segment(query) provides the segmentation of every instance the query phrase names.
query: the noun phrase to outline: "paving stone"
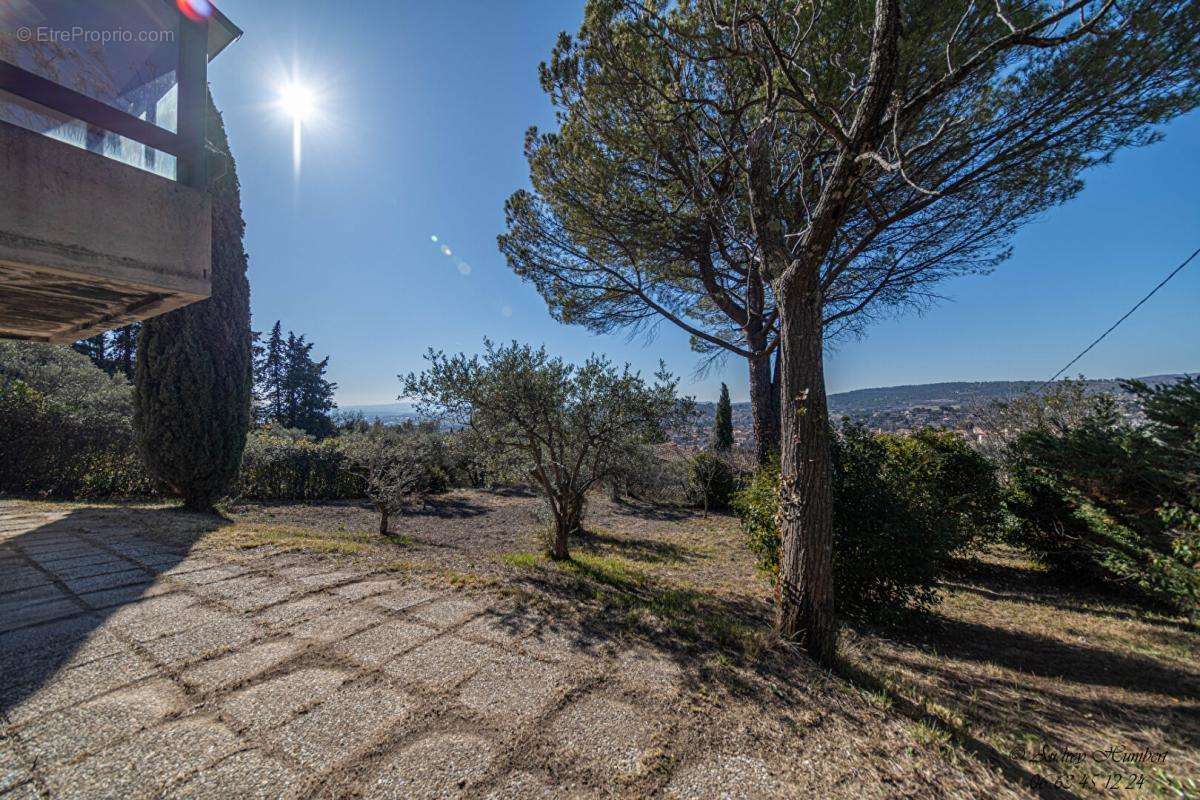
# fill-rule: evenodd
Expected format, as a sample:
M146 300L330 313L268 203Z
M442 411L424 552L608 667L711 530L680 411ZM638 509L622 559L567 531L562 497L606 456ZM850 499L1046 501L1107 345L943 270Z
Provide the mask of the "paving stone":
M1 796L6 800L41 800L44 796L38 789L32 780L32 775L30 774L27 781L18 785L14 785L13 788L3 791Z
M202 771L183 784L166 791L164 797L173 800L230 800L235 797L253 800L279 800L301 796L306 776L282 761L254 749L233 754L214 766Z
M2 595L0 595L0 615L26 607L50 601L67 599L68 595L53 584L48 583Z
M265 624L277 627L290 627L295 624L325 613L341 605L342 601L329 596L317 594L305 597L266 609L255 616L256 620Z
M617 681L625 690L661 699L674 697L683 691L685 682L683 671L678 663L668 657L647 649L636 649L623 654L617 664Z
M273 678L268 681L242 690L227 699L221 706L224 711L252 730L266 729L284 722L294 713L305 706L324 698L350 677L349 673L339 670L324 668L304 668Z
M161 796L163 787L209 765L243 746L236 736L222 723L206 718L194 717L174 722L141 733L124 743L69 767L48 771L47 781L55 798L89 800L134 800Z
M63 569L95 564L119 562L111 553L88 546L82 546L60 549L55 549L42 553L28 553L31 559L49 571L54 572Z
M486 641L503 646L509 646L528 633L531 628L526 620L516 617L485 613L484 615L470 621L455 633L460 636Z
M137 641L148 641L159 637L176 633L198 623L204 614L203 610L197 608L197 599L187 593L175 592L124 606L110 616L106 624L114 625Z
M184 672L181 677L184 682L207 691L235 684L250 678L288 659L303 649L302 644L291 640L264 642L197 665Z
M558 800L562 798L572 798L572 800L585 800L599 796L595 791L585 787L557 784L544 776L524 771L517 771L510 774L484 795L485 800Z
M180 666L209 657L266 635L267 630L246 619L213 611L207 610L200 618L200 622L180 632L145 642L144 647L161 663L171 666Z
M435 631L424 626L400 620L388 621L347 638L335 645L334 650L344 657L369 667L377 667L403 652L410 649L436 635Z
M412 617L443 629L459 624L476 615L482 611L481 607L471 601L455 598L447 598L415 608L411 613Z
M111 589L80 594L79 598L88 606L95 609L101 609L127 605L134 602L174 591L173 587L166 585L147 582Z
M385 617L373 610L363 607L349 607L335 610L327 614L309 620L291 629L292 636L303 638L329 643L345 638L383 621Z
M12 608L0 613L0 633L6 632L54 620L72 616L82 613L85 609L72 599L68 598Z
M256 576L218 582L205 586L202 590L205 595L217 597L224 604L239 611L256 611L276 604L291 597L298 592L278 579L261 576Z
M403 682L415 684L429 691L440 691L454 686L497 655L497 651L487 646L451 637L441 637L387 663L382 667L385 672Z
M539 658L562 661L572 661L605 654L607 647L605 642L576 629L564 627L537 630L522 638L517 644L518 649Z
M233 565L221 564L204 569L193 571L188 571L172 574L173 579L189 585L198 586L203 586L241 576L249 572L249 568Z
M67 579L63 582L74 592L79 593L90 592L137 584L149 583L154 577L143 569L126 569L122 571L75 579Z
M88 564L59 569L52 571L55 577L72 587L90 578L94 579L107 575L124 572L136 569L135 565L124 561L111 561L109 562Z
M384 684L374 684L343 688L335 692L321 705L295 717L284 725L264 735L266 741L284 752L308 770L323 770L341 763L354 753L369 747L397 724L406 719L417 705L416 701Z
M364 577L361 572L343 571L335 571L326 573L302 575L295 576L296 580L310 590L327 588L352 581L359 580Z
M2 588L5 594L38 586L50 584L50 578L40 571L31 567L5 570Z
M390 610L404 610L436 598L440 595L433 591L420 587L408 587L403 589L372 597L370 602Z
M183 709L187 701L181 690L167 679L157 679L104 695L84 703L44 717L20 729L19 734L30 755L37 759L39 764L57 763L73 759L84 753L96 752L117 738L130 735Z
M19 687L9 689L0 695L0 706L6 707L9 718L13 723L22 723L58 709L71 706L154 674L156 667L132 651L126 651L92 661L86 664L59 672L32 694L28 694ZM6 695L19 697L11 706L5 700Z
M754 800L790 797L782 783L772 776L766 764L757 758L741 756L723 756L678 769L665 790L665 796L674 800L700 800L717 797L730 800Z
M367 580L336 587L330 591L334 594L355 601L374 595L397 590L402 584L396 580L389 580L375 581Z
M35 630L40 631L41 635L27 639L23 646L0 651L0 690L31 682L43 682L57 672L85 664L100 658L129 650L128 646L109 633L96 627L100 621L90 617L78 617L33 629L24 629L8 635L13 636ZM46 629L50 629L53 633L47 636Z
M187 574L220 567L223 566L223 562L196 557L190 557L185 560L175 565L168 569L162 571L162 574L173 578Z
M391 756L368 786L365 796L378 799L401 798L408 800L420 800L458 797L486 772L497 749L492 742L479 736L447 733L427 737L403 749Z
M653 721L644 713L632 705L592 695L567 707L552 724L548 739L556 743L568 758L576 758L600 774L617 773L633 776L641 771L644 758L649 754L655 729Z
M460 692L459 702L478 713L496 718L503 724L519 723L536 716L551 706L567 689L565 669L560 666L543 663L521 655L505 654L490 663L464 684Z
M25 759L19 756L17 750L17 740L0 732L0 794L30 779L30 775Z

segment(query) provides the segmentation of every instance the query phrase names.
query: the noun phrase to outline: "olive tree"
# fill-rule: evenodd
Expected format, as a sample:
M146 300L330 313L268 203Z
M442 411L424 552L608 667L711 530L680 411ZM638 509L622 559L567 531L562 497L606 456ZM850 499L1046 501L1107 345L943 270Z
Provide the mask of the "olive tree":
M341 444L347 470L362 480L366 496L380 514L379 533L387 536L391 514L401 512L409 503L433 490L437 481L439 439L437 432L409 424L395 427L376 425L366 430L345 435Z
M471 356L428 351L426 371L401 377L405 397L418 399L421 413L434 415L450 424L470 429L486 446L499 453L519 454L524 460L533 483L545 494L555 527L548 549L551 559L569 559L568 538L580 532L587 491L614 475L639 446L663 440L665 427L685 414L689 402L676 397L677 381L661 368L651 385L627 365L619 369L603 357L592 355L581 365L571 365L539 348L520 344L496 345L486 339L483 354Z

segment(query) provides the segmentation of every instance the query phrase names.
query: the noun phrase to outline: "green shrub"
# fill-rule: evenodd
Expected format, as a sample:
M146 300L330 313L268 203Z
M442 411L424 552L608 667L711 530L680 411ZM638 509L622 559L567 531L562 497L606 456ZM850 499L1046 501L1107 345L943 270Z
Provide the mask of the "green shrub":
M729 508L734 493L737 489L737 478L733 468L727 459L716 453L709 451L701 451L691 456L687 461L688 493L693 504L706 510L721 510Z
M248 438L235 491L241 497L254 500L315 502L364 497L363 482L347 470L345 457L336 439L317 441L301 431L268 427L252 432Z
M948 558L1000 518L998 485L992 464L950 434L927 430L911 436L872 433L859 426L849 425L832 437L833 475L834 578L838 609L847 616L878 619L905 606L924 607L936 600L936 581ZM750 546L764 569L774 572L778 567L779 538L776 517L778 509L778 467L760 471L733 501Z
M757 471L744 488L737 492L732 499L732 507L739 518L750 549L756 555L760 569L774 573L778 567L780 541L777 525L777 517L779 502L779 465L775 464Z
M46 398L38 391L18 381L0 385L0 453L0 492L55 498L98 498L150 494L153 488L131 447L129 430L94 428Z
M1022 433L1009 447L1006 462L1009 484L1007 507L1011 517L1010 536L1063 579L1135 591L1141 597L1195 616L1200 569L1196 556L1196 521L1200 503L1200 380L1191 378L1154 388L1132 381L1124 386L1135 395L1147 422L1137 426L1121 417L1112 398L1104 398L1070 426L1038 427Z

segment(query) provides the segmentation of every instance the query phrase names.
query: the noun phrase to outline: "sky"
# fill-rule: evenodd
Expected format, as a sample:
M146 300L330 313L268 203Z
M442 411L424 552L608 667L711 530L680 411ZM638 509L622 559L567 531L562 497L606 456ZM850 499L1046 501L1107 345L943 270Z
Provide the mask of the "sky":
M576 362L597 351L651 374L661 358L681 380L681 390L702 400L714 399L723 380L735 401L747 399L746 368L737 358L700 376L685 333L663 324L653 339L598 335L553 321L538 293L511 273L496 247L506 197L529 184L522 143L528 126L553 129L553 110L538 84L537 65L547 58L559 32L578 30L583 0L329 2L226 0L217 4L246 33L209 66L212 91L224 118L241 183L255 330L269 330L275 320L316 342L316 353L328 356L340 406L395 402L399 374L421 369L426 349L477 352L485 337L543 344L554 353ZM1024 228L1013 241L1014 255L991 275L963 277L941 284L944 300L926 312L877 323L861 339L840 343L826 355L828 391L955 380L1048 379L1200 245L1200 111L1169 123L1159 144L1118 154L1113 164L1091 172L1079 197ZM1093 378L1200 371L1200 264L1200 257L1070 371ZM313 89L316 111L302 126L300 171L293 170L293 126L276 101L289 79Z

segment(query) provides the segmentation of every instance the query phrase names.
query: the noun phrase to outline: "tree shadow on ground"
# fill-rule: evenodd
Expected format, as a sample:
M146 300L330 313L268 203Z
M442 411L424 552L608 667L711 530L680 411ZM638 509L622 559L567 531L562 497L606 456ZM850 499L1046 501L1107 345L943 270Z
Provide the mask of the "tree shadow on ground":
M1057 587L1041 572L1023 565L993 562L955 569L955 582L945 584L955 593L974 597L968 604L946 605L947 611L915 614L905 626L878 630L861 626L859 639L839 665L839 672L854 683L887 697L900 714L946 731L967 750L982 756L1015 779L1030 770L983 740L1039 743L1052 749L1091 752L1094 748L1169 746L1179 753L1194 752L1200 740L1200 720L1195 713L1200 696L1200 671L1132 652L1130 647L1105 646L1104 627L1089 628L1087 641L1072 627L1069 612L1093 616L1095 626L1121 626L1134 619L1176 644L1194 628L1146 613L1135 613L1136 606L1116 612L1088 607L1097 597ZM1113 641L1125 640L1131 628L1115 627ZM1027 613L998 605L1014 602L1033 607ZM1039 785L1051 786L1045 778L1035 778ZM865 646L866 658L853 651Z
M80 509L16 535L0 535L0 713L7 713L67 668L91 662L119 649L119 643L93 642L93 636L104 621L124 607L142 599L158 577L184 560L199 537L230 523L223 517L201 515L164 508L109 507ZM107 538L105 533L121 533L120 537ZM6 521L19 521L20 517L12 514Z
M701 552L693 548L653 538L616 536L603 530L589 530L580 536L577 548L594 555L612 554L638 561L653 563L670 563L681 564L693 561L702 556Z
M434 517L448 519L468 518L482 515L490 511L487 507L459 498L447 496L432 495L425 498L420 505L411 507L398 516L409 517Z
M628 497L624 497L610 501L609 513L619 516L631 516L658 521L668 521L673 522L687 520L702 516L701 511L680 506L659 504Z

